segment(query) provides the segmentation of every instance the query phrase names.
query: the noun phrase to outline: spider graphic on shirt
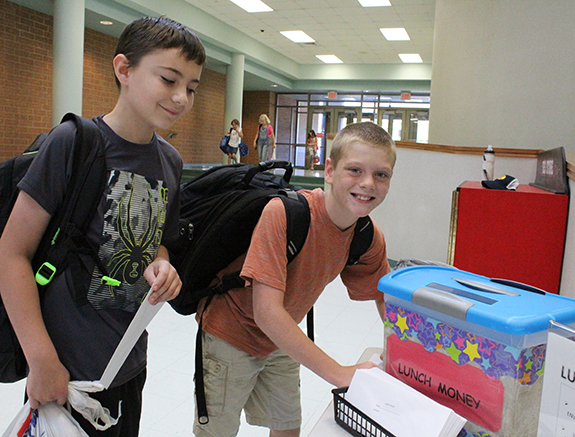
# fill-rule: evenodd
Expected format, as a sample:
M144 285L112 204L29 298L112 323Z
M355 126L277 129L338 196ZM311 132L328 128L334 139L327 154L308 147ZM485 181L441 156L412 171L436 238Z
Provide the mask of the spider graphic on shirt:
M116 220L116 226L120 240L122 241L124 248L114 253L109 260L108 265L113 267L109 274L112 278L116 278L130 285L134 285L143 274L146 268L151 264L156 255L150 251L152 244L158 237L159 220L156 220L157 215L154 210L152 195L149 186L147 188L146 220L144 234L138 237L135 231L132 216L132 209L134 190L133 185L128 200L129 201L125 202L126 198L122 198L119 202L118 207L118 214Z

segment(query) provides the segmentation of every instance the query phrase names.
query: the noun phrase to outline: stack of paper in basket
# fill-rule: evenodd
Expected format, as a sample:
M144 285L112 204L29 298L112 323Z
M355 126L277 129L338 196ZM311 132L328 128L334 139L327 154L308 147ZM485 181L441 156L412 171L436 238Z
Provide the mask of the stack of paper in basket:
M344 399L350 403L397 437L456 437L467 421L452 410L438 403L378 368L357 370Z

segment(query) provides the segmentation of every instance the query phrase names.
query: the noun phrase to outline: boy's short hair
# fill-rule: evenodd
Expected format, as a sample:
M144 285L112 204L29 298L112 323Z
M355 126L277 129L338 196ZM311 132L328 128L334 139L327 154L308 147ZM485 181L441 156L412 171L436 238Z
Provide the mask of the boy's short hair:
M169 18L163 17L146 17L135 20L124 29L118 41L114 57L119 54L125 55L128 60L131 67L136 67L142 58L144 56L156 50L160 49L181 48L182 55L184 55L188 61L194 61L199 65L203 65L206 60L206 56L205 49L202 43L195 33L189 28ZM120 88L120 83L115 76L116 85Z
M351 144L357 142L365 143L374 147L379 147L388 149L389 155L394 164L396 159L396 147L394 141L386 130L372 122L361 122L348 125L337 134L334 139L330 154L330 158L335 168L336 167L346 148Z

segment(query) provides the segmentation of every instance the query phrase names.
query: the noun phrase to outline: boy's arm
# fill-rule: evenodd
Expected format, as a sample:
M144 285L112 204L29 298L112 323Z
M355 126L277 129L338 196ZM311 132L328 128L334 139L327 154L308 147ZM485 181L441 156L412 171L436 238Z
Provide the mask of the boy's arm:
M144 276L153 289L153 293L151 294L149 299L152 304L168 301L173 299L179 294L182 284L179 276L176 270L169 261L169 253L165 246L161 245L155 259L145 270Z
M59 360L57 353L45 327L41 312L38 290L31 263L39 243L50 220L50 215L31 197L24 192L20 192L10 217L0 240L0 257L3 261L0 271L0 293L11 322L24 352L30 371L28 376L26 389L32 408L36 408L40 405L55 401L59 404L64 404L67 398L69 374Z
M338 387L349 386L356 369L376 367L374 363L368 362L352 366L342 366L329 356L305 335L283 306L284 292L280 290L253 280L253 299L254 319L260 328L278 347L292 358L311 370L328 382Z

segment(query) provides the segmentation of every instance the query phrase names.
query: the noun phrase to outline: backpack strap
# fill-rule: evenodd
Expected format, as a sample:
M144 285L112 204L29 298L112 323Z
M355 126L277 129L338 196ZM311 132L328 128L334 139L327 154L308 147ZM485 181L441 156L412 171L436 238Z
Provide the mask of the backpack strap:
M85 288L80 285L86 282L86 276L83 271L84 267L80 263L78 253L90 254L106 278L106 270L98 255L97 250L91 246L85 236L89 224L96 211L105 188L107 172L105 161L103 140L99 128L92 120L69 113L63 117L62 122L70 120L76 124L76 133L72 155L72 169L64 200L57 213L51 221L40 245L37 255L38 264L41 264L36 274L36 280L41 285L47 285L55 275L61 272L68 264L72 266L72 271L75 287L79 292ZM86 293L79 293L80 297Z
M286 212L286 252L288 264L292 261L302 249L307 237L311 219L309 205L306 198L302 194L295 191L286 189L280 191L286 196L278 196L283 201Z
M346 265L355 265L363 254L368 250L371 245L373 239L374 231L372 219L368 216L358 218L350 248L349 256Z

